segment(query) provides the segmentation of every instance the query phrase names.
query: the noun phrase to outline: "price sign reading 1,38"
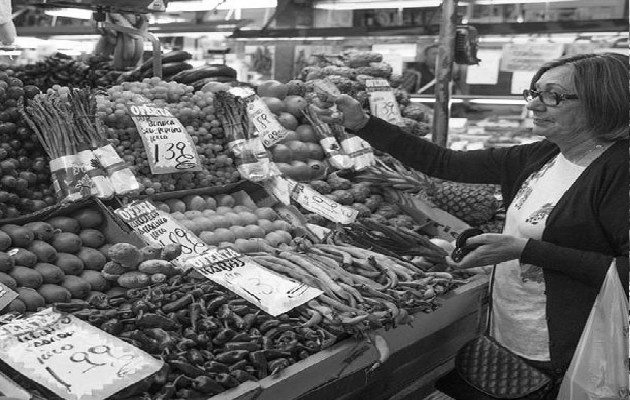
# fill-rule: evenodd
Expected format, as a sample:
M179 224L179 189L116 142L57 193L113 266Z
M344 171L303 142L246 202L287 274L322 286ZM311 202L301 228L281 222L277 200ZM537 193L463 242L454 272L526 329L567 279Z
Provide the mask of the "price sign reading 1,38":
M123 219L134 231L142 236L146 242L154 245L163 246L170 244L180 244L182 249L182 255L176 259L181 267L189 257L198 256L205 253L209 249L207 245L192 232L176 222L170 215L158 209L152 204L145 200L134 202L124 207L115 210L115 213Z
M14 369L50 390L62 398L69 400L98 400L105 399L128 386L149 376L163 367L163 361L155 359L143 351L72 316L59 313L49 308L22 319L18 319L0 327L0 358Z
M161 174L198 171L202 169L195 144L183 125L166 109L149 104L139 105L128 105L127 108L143 141L152 174Z

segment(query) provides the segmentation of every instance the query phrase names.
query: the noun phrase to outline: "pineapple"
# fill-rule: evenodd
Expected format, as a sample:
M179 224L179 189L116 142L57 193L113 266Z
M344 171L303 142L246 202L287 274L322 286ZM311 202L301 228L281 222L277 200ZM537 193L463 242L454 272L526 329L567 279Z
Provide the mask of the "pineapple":
M429 198L434 205L469 224L475 226L488 222L492 219L501 205L501 201L497 195L498 191L498 185L476 184L468 184L445 181L440 182L436 181L432 190L428 192Z

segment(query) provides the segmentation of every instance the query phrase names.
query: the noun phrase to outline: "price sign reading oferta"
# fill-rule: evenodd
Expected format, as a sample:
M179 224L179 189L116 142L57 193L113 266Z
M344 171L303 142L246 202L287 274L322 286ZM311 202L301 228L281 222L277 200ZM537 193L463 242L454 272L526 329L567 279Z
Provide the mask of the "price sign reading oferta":
M5 285L0 282L0 311L2 310L11 303L14 299L18 297L18 294L14 291L9 288Z
M147 103L140 105L128 105L127 109L142 139L149 163L152 174L162 174L201 171L202 169L195 143L181 123L167 109Z
M229 248L214 249L200 256L190 258L186 261L186 265L195 269L210 280L227 288L273 316L279 315L289 311L294 308L309 301L323 293L320 289L313 288L300 282L290 280L263 267L250 258L228 247Z
M209 250L208 246L192 232L178 223L168 214L158 209L151 203L145 200L140 200L132 203L115 211L134 231L142 236L146 242L153 245L163 246L170 244L180 244L182 248L182 253L176 260L180 267L184 266L184 262L190 257L201 255Z
M128 386L145 378L161 369L164 361L155 359L145 352L70 315L61 314L51 309L46 309L23 319L18 319L0 327L0 358L14 369L50 390L62 398L68 400L98 400L105 399Z

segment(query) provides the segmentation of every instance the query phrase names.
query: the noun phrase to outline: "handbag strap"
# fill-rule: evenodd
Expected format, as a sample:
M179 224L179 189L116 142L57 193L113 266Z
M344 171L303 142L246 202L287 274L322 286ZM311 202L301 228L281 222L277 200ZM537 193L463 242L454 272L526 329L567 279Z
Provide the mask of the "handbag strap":
M488 290L489 301L488 308L488 312L486 320L486 325L484 331L485 335L489 336L490 331L490 327L492 315L493 297L492 299L494 282L495 281L496 265L494 265L491 273Z

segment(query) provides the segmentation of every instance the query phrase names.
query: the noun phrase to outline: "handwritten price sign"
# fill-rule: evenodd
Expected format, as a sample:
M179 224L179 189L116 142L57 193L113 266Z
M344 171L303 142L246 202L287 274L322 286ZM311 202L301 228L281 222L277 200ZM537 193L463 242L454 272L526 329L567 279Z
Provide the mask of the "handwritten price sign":
M149 104L140 105L128 105L127 108L143 141L144 146L152 174L162 174L195 171L201 171L202 169L196 147L191 137L181 123L166 109Z
M124 220L132 229L143 237L147 243L159 246L164 246L168 244L180 244L182 248L182 253L176 260L182 267L187 258L203 254L209 250L208 246L192 232L178 223L168 214L158 209L148 201L143 200L134 202L122 208L118 209L114 212Z
M0 282L0 310L4 309L7 306L16 298L18 297L18 294L14 291L9 288L5 285Z
M19 319L0 327L0 358L19 372L47 388L62 398L68 400L101 400L150 375L162 368L163 362L155 359L141 350L70 315L66 315L47 309L24 319Z
M286 278L264 268L248 257L241 254L231 248L213 249L200 256L188 259L185 263L209 279L229 289L268 313L275 316L282 314L320 295L323 291Z
M236 87L229 90L234 96L242 97L247 103L247 113L250 120L253 124L260 136L264 147L270 147L287 136L288 130L284 128L266 104L251 88Z
M371 114L378 118L383 119L393 124L400 125L404 125L400 111L393 91L387 81L383 79L366 80L366 89L369 94L369 101Z

